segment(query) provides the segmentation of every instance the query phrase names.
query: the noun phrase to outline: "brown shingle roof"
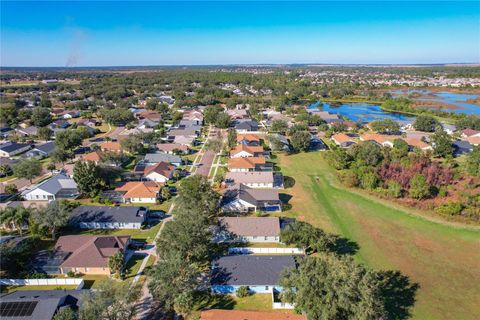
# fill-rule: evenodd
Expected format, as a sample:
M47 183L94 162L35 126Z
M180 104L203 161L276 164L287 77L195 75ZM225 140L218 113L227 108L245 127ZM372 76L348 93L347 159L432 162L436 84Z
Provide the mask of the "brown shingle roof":
M82 160L87 161L97 162L101 160L101 151L97 150L83 155L82 156Z
M279 236L280 232L280 225L279 218L275 217L223 217L219 219L220 223L223 223L228 230L229 231L239 236Z
M333 135L331 138L337 142L338 143L344 143L350 141L355 142L351 137L343 133L340 133Z
M305 320L308 319L304 316L286 312L282 312L252 311L234 310L230 310L210 309L212 310L202 311L201 314L201 320Z
M158 164L150 166L145 167L144 172L145 176L153 172L155 172L163 176L168 178L174 170L175 168L174 166L169 164L165 162L159 162Z
M121 250L123 251L131 236L103 236L81 235L70 235L68 236L61 236L56 243L55 248L57 250L71 253L61 265L61 267L108 267L108 260L110 256Z
M243 183L244 184L267 183L274 184L274 177L273 172L265 172L259 171L257 172L227 172L225 179L229 179L234 181L237 184Z
M182 144L176 143L165 143L163 144L157 144L156 146L158 150L166 152L171 152L176 149L183 151L187 151L188 150L188 146Z

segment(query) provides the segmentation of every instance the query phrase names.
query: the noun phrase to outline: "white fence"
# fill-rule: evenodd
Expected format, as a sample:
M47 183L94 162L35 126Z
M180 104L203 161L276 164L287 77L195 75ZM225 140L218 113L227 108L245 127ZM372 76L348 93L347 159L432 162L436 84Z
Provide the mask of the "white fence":
M76 289L81 289L84 284L84 280L80 278L55 278L51 279L0 279L0 285L13 286L46 286L44 285L53 286L72 285L76 285Z
M231 254L294 254L301 255L305 254L305 253L304 249L298 248L282 248L274 247L270 248L242 247L232 247L228 248L228 253Z

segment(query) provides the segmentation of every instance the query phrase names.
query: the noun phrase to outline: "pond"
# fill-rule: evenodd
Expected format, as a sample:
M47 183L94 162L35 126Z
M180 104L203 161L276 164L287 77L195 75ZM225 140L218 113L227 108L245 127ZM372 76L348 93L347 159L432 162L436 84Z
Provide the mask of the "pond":
M307 107L311 111L316 110L327 111L327 112L341 116L355 122L367 123L376 120L389 118L393 120L413 120L414 117L398 113L390 112L382 110L379 105L363 103L346 103L336 104L317 102Z
M476 94L467 94L448 92L434 92L427 90L409 89L411 90L400 90L390 91L394 95L408 95L412 93L418 93L422 95L427 95L430 97L424 97L412 98L415 100L419 100L436 102L445 103L452 105L452 108L445 107L443 110L450 112L480 115L480 105L472 104L465 100L478 98L480 95Z

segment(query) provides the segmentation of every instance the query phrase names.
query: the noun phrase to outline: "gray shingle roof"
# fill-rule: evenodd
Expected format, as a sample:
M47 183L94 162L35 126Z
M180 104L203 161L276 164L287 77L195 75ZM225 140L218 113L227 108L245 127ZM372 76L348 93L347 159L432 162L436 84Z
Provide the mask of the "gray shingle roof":
M228 231L238 236L279 236L280 232L280 221L278 217L223 217L219 218L219 222L224 225Z
M63 174L59 174L39 184L33 188L25 192L25 194L36 189L40 189L52 194L56 195L59 197L63 197L61 195L68 196L74 193L78 193L77 185L74 180L67 176Z
M19 144L15 142L5 142L7 143L0 144L0 150L4 151L9 153L25 147L29 145L27 144Z
M145 161L151 163L167 162L170 163L180 163L182 162L181 157L161 152L157 152L159 153L149 153L145 155Z
M33 148L37 150L38 150L43 153L47 155L50 155L53 151L55 148L55 143L53 142L48 142Z
M268 256L246 255L223 256L214 262L212 274L212 285L267 285L272 286L277 284L279 279L280 274L285 268L296 268L294 256Z
M79 206L72 211L70 215L70 219L69 223L75 225L81 222L88 222L86 223L97 222L104 223L109 222L116 223L114 222L123 223L141 223L144 219L143 213L141 212L141 207L131 206L120 206L116 207L106 206Z
M75 308L81 305L81 299L84 294L89 294L90 290L28 290L26 291L18 291L2 296L1 299L2 309L5 307L12 307L14 303L32 303L33 311L30 315L21 317L17 316L8 316L2 313L7 310L2 310L1 318L5 320L48 320L52 319L58 307L69 305Z

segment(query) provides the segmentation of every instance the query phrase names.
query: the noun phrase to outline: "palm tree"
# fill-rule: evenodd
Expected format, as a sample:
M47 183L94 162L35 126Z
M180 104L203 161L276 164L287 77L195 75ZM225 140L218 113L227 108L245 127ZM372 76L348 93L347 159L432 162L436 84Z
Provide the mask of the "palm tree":
M119 251L113 255L109 258L108 265L111 271L117 278L119 277L124 266L124 256L123 252Z
M23 226L27 223L29 219L30 213L26 208L22 207L17 207L12 217L12 221L15 227L19 232L21 237L23 234Z
M0 224L9 229L13 229L13 225L12 227L13 221L13 217L15 213L15 208L9 207L6 208L0 212Z
M66 224L68 221L70 213L70 208L66 204L54 201L49 204L47 208L43 210L39 210L35 211L33 217L35 222L39 224L41 227L45 227L49 229L53 240L55 239L55 236L58 229Z

